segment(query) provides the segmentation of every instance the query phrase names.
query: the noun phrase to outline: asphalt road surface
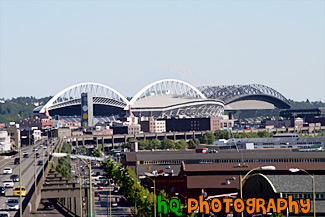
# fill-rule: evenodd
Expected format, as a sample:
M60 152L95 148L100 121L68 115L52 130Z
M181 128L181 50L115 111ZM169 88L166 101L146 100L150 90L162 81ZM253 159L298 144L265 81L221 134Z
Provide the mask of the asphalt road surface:
M22 174L21 180L22 182L22 186L26 187L27 193L31 187L34 183L34 169L35 171L34 162L34 158L35 154L33 150L34 145L30 145L32 146L23 147L21 152L28 152L29 156L28 158L22 158L21 164ZM3 186L3 181L10 178L11 174L3 174L3 170L5 167L9 167L13 170L12 174L19 174L19 164L14 164L14 158L19 157L19 153L11 158L5 159L0 160L0 186ZM6 204L6 200L13 197L13 189L18 186L19 186L19 182L14 182L14 188L6 188L6 196L0 196L0 210L7 209ZM47 157L45 155L46 151L50 152L53 147L49 147L45 149L40 146L41 142L39 141L35 146L39 149L36 151L40 154L40 158L36 158L36 162L43 159L43 153L44 155L44 163ZM36 165L37 174L42 170L42 166ZM16 214L16 211L10 211L10 215L13 216ZM24 199L24 197L21 198Z
M110 211L110 207L109 203L117 202L117 206L111 206L111 216L117 217L115 216L124 217L129 216L131 213L131 206L129 203L125 202L119 202L119 199L124 196L123 195L113 192L113 188L105 187L101 190L94 191L99 193L99 197L95 197L95 208L96 216L101 217L105 217L109 216ZM111 190L111 201L109 198L109 190Z

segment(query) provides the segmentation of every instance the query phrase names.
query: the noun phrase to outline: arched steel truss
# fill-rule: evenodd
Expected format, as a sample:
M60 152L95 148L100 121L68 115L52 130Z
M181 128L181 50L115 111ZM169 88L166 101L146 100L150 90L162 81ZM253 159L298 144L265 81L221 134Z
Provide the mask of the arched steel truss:
M89 82L87 83L82 83L71 86L61 91L48 101L41 110L40 113L44 113L46 107L49 110L65 107L66 106L77 105L81 103L80 99L82 93L92 92L93 96L93 103L95 104L112 105L117 107L124 108L129 102L124 96L112 88L102 84Z
M226 105L236 101L243 100L253 99L260 100L272 103L279 108L290 108L290 104L288 100L284 96L274 89L264 85L258 84L252 84L248 85L235 85L227 86L223 85L219 86L205 86L197 88L208 98L219 99L225 102Z
M198 89L191 85L183 81L178 80L174 79L163 79L165 80L160 80L152 83L148 85L142 89L131 99L130 104L133 105L137 100L156 95L161 95L168 94L182 96L196 98L201 98L205 99L206 98Z

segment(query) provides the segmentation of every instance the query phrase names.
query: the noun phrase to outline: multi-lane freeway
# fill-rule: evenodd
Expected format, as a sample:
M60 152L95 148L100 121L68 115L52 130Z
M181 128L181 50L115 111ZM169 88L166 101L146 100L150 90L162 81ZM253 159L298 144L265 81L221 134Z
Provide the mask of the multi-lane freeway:
M54 146L51 142L49 146L45 147L39 146L43 143L40 141L36 143L37 151L33 151L34 145L28 146L22 148L22 152L27 152L29 156L26 158L24 158L22 153L21 163L21 178L22 186L26 187L27 193L34 183L34 176L35 172L34 159L36 153L39 153L39 158L36 158L36 175L42 170L43 165L37 165L38 160L43 160L44 163L49 155L49 153L46 157L46 152L51 153ZM14 165L14 159L19 157L19 153L11 158L5 159L0 159L0 186L3 186L3 181L9 179L10 179L11 174L3 174L3 169L9 166L12 170L12 174L19 174L19 163ZM0 210L7 209L6 202L9 198L13 198L13 189L19 186L19 182L14 182L14 188L6 188L6 196L0 196ZM10 211L10 215L13 216L15 215L17 211ZM23 196L22 200L25 198ZM44 155L44 160L43 158ZM20 197L15 197L18 198Z

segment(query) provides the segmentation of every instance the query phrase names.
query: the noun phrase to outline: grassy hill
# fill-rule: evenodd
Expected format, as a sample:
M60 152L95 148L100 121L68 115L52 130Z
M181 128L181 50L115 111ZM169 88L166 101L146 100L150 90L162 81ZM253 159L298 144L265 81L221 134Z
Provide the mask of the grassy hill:
M43 105L52 97L46 97L38 99L34 97L20 97L16 98L13 98L9 100L6 100L2 99L0 105L0 123L7 123L13 121L30 118L33 117L33 109L39 105Z

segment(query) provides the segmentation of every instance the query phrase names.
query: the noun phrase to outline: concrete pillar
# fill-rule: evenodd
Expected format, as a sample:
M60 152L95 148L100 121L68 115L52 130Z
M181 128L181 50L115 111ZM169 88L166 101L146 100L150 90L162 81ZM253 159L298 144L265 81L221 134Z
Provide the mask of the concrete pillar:
M105 152L105 147L104 136L102 136L102 140L103 152Z
M75 198L75 212L77 216L81 216L81 210L82 206L80 206L80 198L75 197L74 200Z
M89 188L88 188L84 190L86 191L85 192L87 196L86 200L87 206L87 214L89 217L90 211L89 196L90 196L89 193ZM92 203L93 201L93 212L95 216L95 204L94 191L91 193L93 193L92 198L93 198Z
M187 133L185 131L184 136L185 141L187 141Z
M173 137L175 142L176 140L176 133L175 132Z

